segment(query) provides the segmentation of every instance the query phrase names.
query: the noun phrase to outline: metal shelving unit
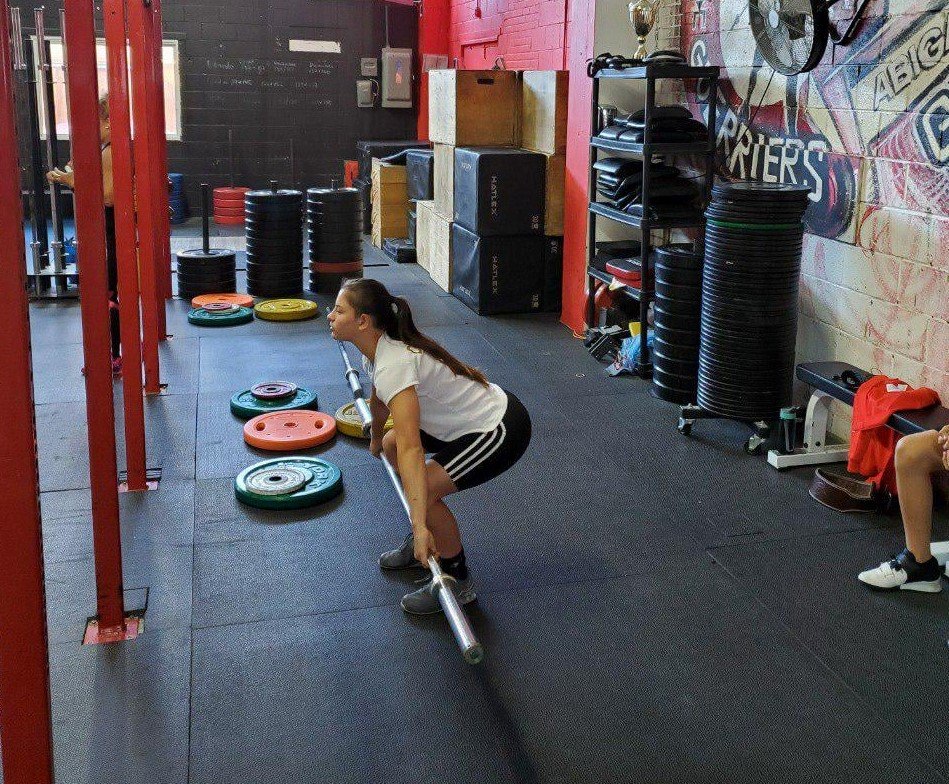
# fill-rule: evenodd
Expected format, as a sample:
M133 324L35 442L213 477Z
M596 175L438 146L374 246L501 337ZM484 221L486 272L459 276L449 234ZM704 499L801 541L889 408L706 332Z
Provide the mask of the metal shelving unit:
M680 228L705 228L703 209L698 209L693 217L660 220L649 218L651 171L655 157L689 154L704 154L706 161L704 204L708 204L714 177L716 111L715 99L720 71L719 67L694 67L683 65L652 64L621 70L601 70L593 78L591 109L591 129L598 128L600 79L634 79L646 81L645 122L643 143L626 142L593 137L590 141L589 189L592 200L589 205L589 215L587 324L593 326L595 319L593 296L593 281L597 280L608 284L613 282L612 276L594 267L593 263L596 252L596 218L604 218L638 229L641 233L641 255L642 289L624 285L617 290L639 302L640 335L646 336L648 307L653 297L654 279L652 265L648 263L652 249L651 234L652 230L668 230ZM653 143L652 138L652 113L655 108L656 82L660 79L707 79L715 82L715 88L708 91L707 140L703 142L681 143ZM600 151L643 159L642 202L644 217L637 217L596 201L596 173L593 167ZM637 369L640 376L649 377L653 371L648 348L644 340Z

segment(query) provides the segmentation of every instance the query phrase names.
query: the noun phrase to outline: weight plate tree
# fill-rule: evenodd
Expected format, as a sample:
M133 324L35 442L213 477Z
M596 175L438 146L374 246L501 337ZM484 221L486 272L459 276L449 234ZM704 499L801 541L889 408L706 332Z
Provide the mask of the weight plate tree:
M186 250L176 253L178 294L180 298L190 300L199 296L214 293L236 293L236 252L221 248L210 248L209 225L209 186L202 183L202 248Z

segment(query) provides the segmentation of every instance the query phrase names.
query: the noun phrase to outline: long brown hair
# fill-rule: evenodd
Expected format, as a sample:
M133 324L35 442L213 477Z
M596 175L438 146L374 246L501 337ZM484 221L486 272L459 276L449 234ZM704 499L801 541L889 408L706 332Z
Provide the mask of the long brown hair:
M342 287L350 304L360 315L365 314L372 318L377 328L383 330L388 337L403 342L408 346L425 353L449 367L455 375L460 375L487 386L489 381L481 371L460 361L437 342L420 332L415 325L408 302L403 297L393 297L383 284L374 279L364 278L347 281Z

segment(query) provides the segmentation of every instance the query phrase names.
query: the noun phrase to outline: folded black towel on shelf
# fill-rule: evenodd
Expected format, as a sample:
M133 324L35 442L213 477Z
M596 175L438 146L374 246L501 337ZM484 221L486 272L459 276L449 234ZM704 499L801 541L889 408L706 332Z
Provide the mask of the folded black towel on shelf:
M607 175L622 177L642 169L642 163L641 161L615 157L609 157L598 160L593 164L593 168L597 171Z

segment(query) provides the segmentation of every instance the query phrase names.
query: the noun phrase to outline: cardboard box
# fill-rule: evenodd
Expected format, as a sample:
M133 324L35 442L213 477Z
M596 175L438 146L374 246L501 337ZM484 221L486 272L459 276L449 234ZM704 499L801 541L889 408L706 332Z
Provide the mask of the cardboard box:
M456 146L497 145L518 145L517 130L519 125L520 81L515 71L470 71L450 70L429 70L429 136L434 143Z
M565 155L567 135L568 71L524 71L521 76L521 113L520 118L521 136L520 147L549 155Z
M455 152L454 187L454 221L470 231L483 236L543 234L545 183L547 159L541 154L514 148L481 147L477 148L458 147Z
M546 167L544 231L547 236L562 235L564 230L564 199L565 177L565 155L558 155L554 156L547 156Z
M456 223L452 226L453 256L452 294L480 315L535 312L541 310L545 249L545 238L540 236L500 236L480 237Z
M453 220L454 194L454 175L455 147L442 144L436 144L434 150L434 206L436 211L445 218L449 220Z

